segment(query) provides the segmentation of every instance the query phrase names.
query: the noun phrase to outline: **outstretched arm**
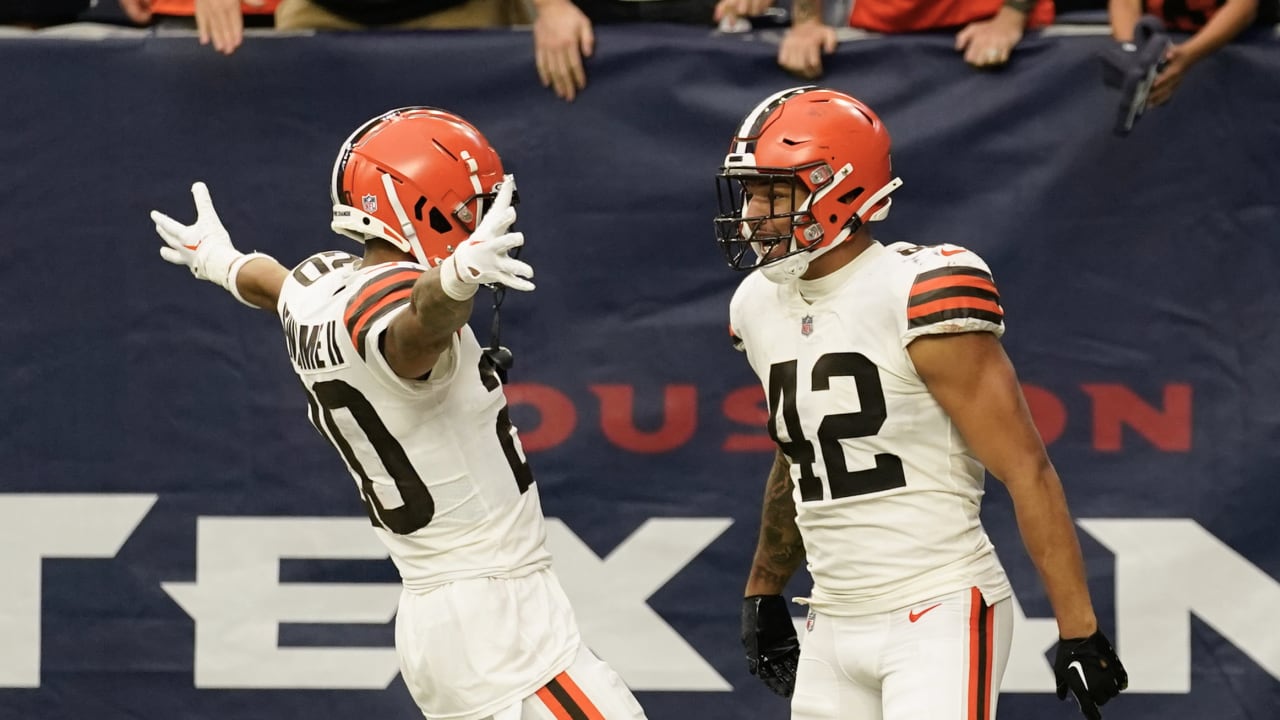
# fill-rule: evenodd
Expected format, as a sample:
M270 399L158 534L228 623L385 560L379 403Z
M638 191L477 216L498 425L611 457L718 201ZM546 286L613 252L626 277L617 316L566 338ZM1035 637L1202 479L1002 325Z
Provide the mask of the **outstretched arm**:
M185 225L158 211L152 211L150 216L157 232L166 244L160 250L161 257L171 263L188 267L197 278L209 281L222 287L244 304L257 308L273 310L288 271L271 257L261 253L244 254L234 247L213 206L207 186L202 182L195 182L191 189L197 212L197 220L191 225Z
M431 371L441 354L450 347L452 335L469 319L473 306L473 295L460 300L452 298L445 292L441 280L442 264L425 272L414 283L409 306L397 315L388 326L383 354L392 370L400 377L408 379L421 378Z
M245 302L261 309L275 311L281 289L289 271L273 258L265 255L258 254L244 262L236 276L237 293Z
M470 317L475 293L480 285L498 283L517 290L529 291L534 289L532 267L508 255L510 251L522 245L524 241L522 233L508 231L516 218L516 211L511 204L515 184L512 176L506 175L494 203L470 237L439 265L426 271L415 281L408 308L398 314L388 326L383 354L392 370L403 379L421 378L431 371L440 356L450 345L452 336Z

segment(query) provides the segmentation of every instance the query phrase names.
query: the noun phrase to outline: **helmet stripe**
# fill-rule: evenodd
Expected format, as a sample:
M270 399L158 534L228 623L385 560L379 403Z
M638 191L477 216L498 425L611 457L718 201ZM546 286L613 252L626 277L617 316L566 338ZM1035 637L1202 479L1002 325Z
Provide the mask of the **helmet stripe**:
M333 204L347 204L342 201L342 175L355 143L375 126L381 122L390 115L400 111L394 110L373 118L357 128L344 142L335 161L331 177L331 191Z
M341 197L342 190L341 183L344 170L354 146L360 139L378 125L388 118L408 112L423 110L439 110L431 106L420 105L397 108L383 113L367 121L356 129L344 142L335 161L331 176L331 198L334 205L343 204Z
M744 154L754 152L755 140L760 133L765 122L773 112L787 100L793 97L819 88L813 85L795 87L780 91L770 96L757 105L744 119L735 136L739 139L734 152Z

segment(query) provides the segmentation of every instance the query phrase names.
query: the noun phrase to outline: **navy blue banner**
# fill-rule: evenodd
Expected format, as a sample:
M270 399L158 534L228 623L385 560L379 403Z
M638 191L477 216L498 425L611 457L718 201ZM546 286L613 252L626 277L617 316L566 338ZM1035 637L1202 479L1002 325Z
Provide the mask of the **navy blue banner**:
M738 613L771 455L760 388L726 335L728 299L740 277L725 266L713 239L714 175L740 117L765 95L796 83L776 68L774 43L686 28L599 28L586 91L569 105L538 85L528 33L363 34L252 39L228 58L181 37L0 42L0 158L0 297L5 313L0 419L0 718L33 720L85 717L133 720L418 717L390 649L398 579L364 520L355 487L334 452L307 423L305 399L288 366L278 323L162 261L147 212L155 207L190 222L190 183L204 179L236 244L293 263L321 249L357 249L329 231L329 170L341 142L361 121L392 107L427 104L459 111L485 132L520 180L520 222L539 289L507 295L503 339L517 354L509 395L551 522L550 544L589 643L625 676L653 718L787 718L787 706L747 674L738 641ZM1131 671L1131 690L1106 708L1108 718L1280 718L1280 554L1273 530L1280 507L1280 325L1280 57L1274 37L1257 35L1223 49L1192 69L1171 104L1146 116L1127 140L1110 135L1117 97L1100 80L1101 37L1029 37L1005 71L982 73L966 68L946 35L875 38L845 44L828 60L826 82L876 107L894 137L894 169L905 181L879 239L966 245L986 258L1001 289L1011 354L1078 520L1098 616ZM993 481L983 516L1016 588L1018 627L1000 717L1074 718L1078 710L1055 699L1046 654L1057 636L1048 604L1018 536L1007 494ZM486 339L489 314L480 302L473 326Z

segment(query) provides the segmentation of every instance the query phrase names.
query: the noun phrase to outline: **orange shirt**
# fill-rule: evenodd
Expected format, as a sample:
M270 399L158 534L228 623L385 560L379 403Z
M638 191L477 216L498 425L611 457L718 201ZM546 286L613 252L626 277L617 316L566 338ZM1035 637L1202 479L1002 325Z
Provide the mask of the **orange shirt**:
M995 15L1003 5L1003 0L854 0L849 26L875 32L892 33L923 31L964 26L973 21L986 19ZM1041 28L1052 23L1054 16L1053 0L1037 0L1028 19L1027 29Z
M1202 28L1215 13L1224 5L1226 0L1185 0L1181 2L1166 2L1166 0L1148 0L1144 3L1147 13L1163 19L1167 28L1188 32L1195 32Z
M159 15L182 16L194 16L194 0L152 0L152 13ZM258 6L242 3L242 10L245 14L264 15L273 13L280 0L265 0L262 5Z

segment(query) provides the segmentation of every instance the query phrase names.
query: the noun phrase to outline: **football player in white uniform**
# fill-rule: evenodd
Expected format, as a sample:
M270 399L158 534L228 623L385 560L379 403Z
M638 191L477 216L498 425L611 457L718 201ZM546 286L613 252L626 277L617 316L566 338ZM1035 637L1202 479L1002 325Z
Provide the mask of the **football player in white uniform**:
M751 110L738 129L719 175L721 208L716 221L718 239L731 267L749 271L730 303L731 334L767 391L770 433L779 446L765 492L761 533L745 591L742 634L750 669L778 694L792 697L792 718L807 720L992 720L1011 639L1010 584L978 517L986 468L1008 486L1025 546L1041 575L1061 631L1055 667L1060 698L1071 691L1087 717L1100 718L1099 707L1127 685L1127 675L1095 619L1077 539L1059 479L1050 462L1001 343L1003 312L989 267L974 253L956 245L881 245L872 238L869 222L885 218L900 180L891 174L889 133L872 110L847 94L806 85L776 93ZM782 592L802 560L814 578L805 641L799 646Z
M644 713L617 674L582 644L572 609L551 568L538 492L508 412L501 384L501 359L481 348L467 324L477 288L488 283L525 291L534 289L531 267L508 254L524 242L512 226L514 181L486 139L471 124L445 111L418 107L394 110L365 123L343 143L332 173L333 230L364 244L363 258L340 252L319 252L290 271L265 254L237 252L219 221L203 183L192 187L199 216L191 227L153 211L163 258L223 287L244 304L278 312L292 366L306 389L310 420L346 461L366 511L404 581L396 624L396 646L405 683L429 720L640 719Z

